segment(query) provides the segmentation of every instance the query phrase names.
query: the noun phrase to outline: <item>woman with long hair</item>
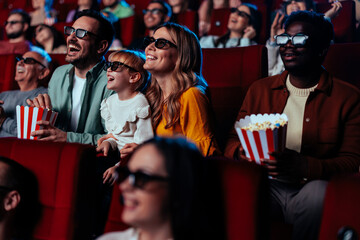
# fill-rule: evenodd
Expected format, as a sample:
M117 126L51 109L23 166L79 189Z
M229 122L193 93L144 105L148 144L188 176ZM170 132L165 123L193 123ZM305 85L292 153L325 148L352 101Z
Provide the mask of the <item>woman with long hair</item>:
M248 3L243 3L238 6L234 8L230 8L231 13L228 20L228 32L221 36L215 36L211 35L202 37L200 41L202 48L221 48L240 47L253 45L257 44L255 40L258 35L260 28L260 16L256 6L252 4Z
M154 30L154 35L145 39L146 50L145 48L146 61L143 67L151 73L151 82L146 92L146 96L149 102L152 113L152 121L155 134L162 136L171 136L180 135L195 143L201 153L205 156L215 155L219 153L213 130L213 119L211 107L208 97L206 95L207 84L202 75L202 52L198 39L195 34L186 27L170 22L162 24ZM119 154L123 158L132 153L138 145L134 143L124 145ZM107 135L98 141L98 145L107 138L112 136Z
M182 138L165 138L157 137L146 142L138 148L132 156L127 167L121 167L117 168L118 176L117 180L122 196L123 202L122 221L131 226L127 231L108 233L97 240L135 240L151 239L166 240L171 239L175 240L210 239L225 239L221 194L214 194L218 189L216 182L217 176L209 164L209 160L205 160L195 145Z
M35 37L36 45L44 49L47 53L51 54L56 53L66 53L67 48L65 40L62 34L53 27L45 24L41 24L36 27L35 32Z

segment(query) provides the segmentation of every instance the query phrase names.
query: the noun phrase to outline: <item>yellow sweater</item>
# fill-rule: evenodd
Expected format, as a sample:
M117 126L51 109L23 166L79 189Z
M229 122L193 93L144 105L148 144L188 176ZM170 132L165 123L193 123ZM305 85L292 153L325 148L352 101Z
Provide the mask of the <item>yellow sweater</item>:
M209 101L205 94L195 87L191 87L182 94L180 98L180 102L181 106L180 111L180 120L172 128L165 129L166 121L164 116L156 128L156 134L160 136L172 136L181 135L185 137L196 144L200 151L204 156L208 156L212 155L216 152L218 152L218 147L214 135Z

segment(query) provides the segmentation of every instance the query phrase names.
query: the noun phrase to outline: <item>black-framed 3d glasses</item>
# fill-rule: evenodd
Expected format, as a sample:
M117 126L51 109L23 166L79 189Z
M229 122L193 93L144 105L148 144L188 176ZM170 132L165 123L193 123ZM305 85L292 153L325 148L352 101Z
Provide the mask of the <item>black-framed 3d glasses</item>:
M84 38L87 35L92 35L96 37L98 37L98 35L86 30L78 28L79 29L72 28L74 27L66 26L64 28L64 34L68 36L69 36L74 32L75 32L75 36L80 39Z
M293 36L287 35L289 34L283 33L285 34L277 35L275 37L274 36L275 42L278 46L285 46L288 42L290 40L293 46L294 45L296 47L302 47L306 44L306 40L310 37L304 34L297 34Z
M154 42L156 48L161 49L165 47L167 45L171 47L177 48L177 46L173 43L171 41L161 38L156 39L152 37L145 37L144 40L144 46L146 47L152 43Z
M132 67L128 65L118 61L113 61L115 62L106 62L103 68L104 71L107 71L109 68L113 71L122 71L123 67L127 67L129 69L133 71L138 72L137 70Z
M245 18L249 18L247 19L251 20L251 16L247 13L243 11L239 10L236 8L230 8L230 12L233 13L235 13L236 12L238 16Z
M132 172L126 167L119 167L116 169L117 175L118 173L117 179L117 183L119 184L123 182L124 180L129 179L129 184L134 187L137 188L142 189L148 182L155 181L166 182L170 179L169 178L155 175L150 175L145 173L141 171Z
M143 9L142 11L145 16L148 12L149 13L156 15L161 13L165 13L164 12L162 9L158 8L153 8L155 9Z
M19 23L24 23L24 21L5 21L4 24L5 26L9 24L12 25Z
M17 62L22 61L26 64L32 64L30 65L36 64L36 63L40 65L44 68L45 68L47 67L40 62L33 58L29 57L25 58L21 57L16 57L16 60Z

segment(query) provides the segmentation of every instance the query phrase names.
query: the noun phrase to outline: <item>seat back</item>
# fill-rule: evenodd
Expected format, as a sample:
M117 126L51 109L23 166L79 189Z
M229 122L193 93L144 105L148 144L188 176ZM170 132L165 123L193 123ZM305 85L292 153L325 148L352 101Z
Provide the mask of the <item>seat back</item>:
M0 155L15 160L32 171L38 179L39 185L39 195L40 201L43 206L42 216L34 234L34 239L47 240L91 239L91 233L94 217L95 201L96 191L95 193L96 155L94 147L87 145L68 143L63 143L45 142L29 140L22 140L14 138L2 138L0 141Z
M181 13L177 16L177 23L178 23L187 27L196 34L198 33L198 15L197 11L189 10L187 12Z
M220 9L214 9L211 14L211 20L210 18L211 24L210 22L211 25L208 35L213 35L220 36L226 33L227 31L227 26L230 13L230 9L228 8L222 8Z
M360 192L358 191L360 188L360 174L356 175L336 178L331 180L328 185L325 197L319 240L338 239L358 239L356 238L351 238L350 231L346 237L337 238L339 231L345 227L349 228L356 232L358 237L360 236Z
M15 59L16 55L12 54L3 54L5 55L0 55L0 66L2 66L3 71L0 72L0 92L5 91L16 89L18 89L18 86L14 80L15 74L15 69L16 63Z
M359 77L360 73L360 57L359 59L360 53L360 43L343 43L341 44L335 44L331 45L324 61L323 65L326 69L326 70L332 74L336 77L342 80L350 83L360 88L360 81Z
M355 5L354 1L350 0L346 0L348 1L341 1L342 6L342 10L340 12L336 17L331 20L333 24L334 28L335 35L334 38L335 43L340 43L353 42L355 39ZM319 12L324 13L331 8L331 4L329 3L318 3L317 8Z
M267 54L266 47L262 45L223 49L203 49L203 75L208 83L210 92L211 100L216 120L216 135L220 148L224 149L229 132L234 125L237 115L248 88L253 82L267 76Z
M136 16L132 16L130 17L119 19L120 33L120 39L122 43L125 47L129 46L136 36L137 32L135 31L137 30L136 23Z

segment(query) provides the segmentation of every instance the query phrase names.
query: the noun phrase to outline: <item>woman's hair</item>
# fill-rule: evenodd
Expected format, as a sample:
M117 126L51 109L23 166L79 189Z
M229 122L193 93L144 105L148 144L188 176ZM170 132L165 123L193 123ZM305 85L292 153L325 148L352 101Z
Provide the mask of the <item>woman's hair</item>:
M6 173L2 177L1 181L1 185L6 187L12 190L16 190L19 194L21 198L21 200L15 209L13 223L14 228L15 232L15 237L21 239L31 239L32 234L36 225L40 219L42 210L42 206L39 200L39 193L38 182L36 176L29 170L20 164L10 159L4 157L0 157L0 161L8 166ZM5 196L1 196L2 198Z
M53 50L62 45L66 45L66 42L63 36L63 34L58 31L53 27L45 24L39 24L40 27L46 28L50 29L52 34L54 38L53 46L52 50ZM36 46L38 46L42 48L44 48L44 46L35 40L36 42Z
M186 27L172 22L167 22L156 28L154 32L155 32L160 28L166 28L172 38L176 41L178 54L178 59L171 78L172 90L167 99L164 98L162 90L153 75L150 86L146 94L152 109L152 115L153 125L157 126L164 115L166 120L166 124L165 128L169 128L175 125L179 121L180 115L180 104L179 100L181 95L189 88L195 86L197 87L205 93L207 86L206 82L202 76L202 53L198 38L195 34Z
M184 239L224 239L220 236L223 230L218 222L223 222L220 215L216 213L222 208L222 204L216 201L223 196L213 196L217 184L212 182L219 182L216 174L210 168L209 160L205 159L199 151L195 144L189 142L183 138L168 138L156 137L145 142L143 145L151 144L154 145L164 158L165 162L165 166L169 179L169 210L172 232L175 240ZM210 228L211 224L215 224L217 227ZM216 206L216 210L211 209Z
M257 38L259 34L261 25L260 16L258 9L255 5L248 3L242 3L242 4L238 6L246 6L249 8L250 12L250 14L249 25L253 26L256 32L256 34L255 38ZM214 43L215 47L218 47L219 44L221 44L225 45L228 40L229 40L230 36L230 31L227 32L227 33L219 37ZM242 39L239 39L237 45L238 46L240 46L240 40Z
M316 6L313 0L304 0L306 8L306 10L310 11L313 10L315 11L316 10ZM282 6L282 10L284 11L285 16L288 16L286 11L287 7L291 2L291 0L284 0L281 6Z
M144 66L145 60L145 54L142 52L134 50L119 50L121 51L117 51L110 54L108 58L110 62L114 57L122 57L125 59L123 63L133 68L138 71L141 75L141 78L134 85L134 91L139 91L144 92L150 80L150 75L148 71L144 69L143 64ZM130 72L136 72L126 67L123 69L127 69Z

